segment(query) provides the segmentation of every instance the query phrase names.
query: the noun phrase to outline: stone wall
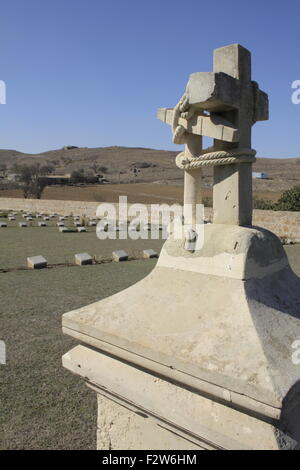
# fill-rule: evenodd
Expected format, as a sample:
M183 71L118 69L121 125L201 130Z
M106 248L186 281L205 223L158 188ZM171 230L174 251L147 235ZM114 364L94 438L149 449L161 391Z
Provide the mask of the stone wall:
M274 233L279 237L289 239L293 241L300 242L300 212L284 211L258 210L253 210L253 225L267 229ZM205 218L208 222L212 220L212 208L205 208Z
M77 215L85 214L89 216L95 215L99 202L80 201L48 200L27 199L16 198L0 198L0 210L22 210L34 212L48 213L52 213L56 212L62 215L68 215L72 214ZM253 225L265 228L273 232L278 236L300 242L300 212L278 211L254 210L253 217ZM212 208L205 208L205 217L209 222L212 218Z
M271 231L280 237L290 239L294 241L300 242L300 212L281 211L259 210L254 210L253 219L253 225L259 226L267 229Z

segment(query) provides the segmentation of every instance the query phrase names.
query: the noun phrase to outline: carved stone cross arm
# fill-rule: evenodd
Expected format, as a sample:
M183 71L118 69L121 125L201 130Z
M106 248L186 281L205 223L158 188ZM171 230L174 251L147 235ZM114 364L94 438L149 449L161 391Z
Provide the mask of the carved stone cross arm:
M189 120L181 117L178 119L178 124L184 127L187 132L193 134L200 136L205 136L229 142L238 142L239 138L239 134L238 130L234 125L217 114L206 115L194 113ZM157 118L171 126L173 122L174 110L171 108L159 108L157 112Z

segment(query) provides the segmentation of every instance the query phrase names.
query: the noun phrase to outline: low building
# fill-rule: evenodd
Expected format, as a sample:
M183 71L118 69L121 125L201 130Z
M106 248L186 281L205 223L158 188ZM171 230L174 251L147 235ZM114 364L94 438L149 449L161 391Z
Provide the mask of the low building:
M261 172L252 172L252 178L257 179L269 179L269 175L267 173Z

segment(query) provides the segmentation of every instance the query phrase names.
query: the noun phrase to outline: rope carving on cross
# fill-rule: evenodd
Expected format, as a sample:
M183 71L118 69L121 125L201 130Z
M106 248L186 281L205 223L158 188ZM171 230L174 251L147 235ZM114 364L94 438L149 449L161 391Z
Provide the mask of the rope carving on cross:
M235 164L239 162L243 162L254 163L256 160L256 150L244 148L246 149L234 149L227 151L205 152L204 150L201 155L191 158L192 157L187 157L185 151L178 154L175 161L177 167L183 170L195 170L201 167L208 166L218 166L222 165ZM183 125L179 124L179 118L189 121L194 115L196 110L191 107L190 108L188 92L186 91L177 104L174 109L172 124L173 143L180 145L186 143L186 129Z

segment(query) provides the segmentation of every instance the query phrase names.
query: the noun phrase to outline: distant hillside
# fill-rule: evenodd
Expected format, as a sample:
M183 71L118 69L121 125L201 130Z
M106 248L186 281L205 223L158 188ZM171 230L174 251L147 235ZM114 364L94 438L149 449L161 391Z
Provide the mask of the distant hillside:
M0 167L4 165L10 168L16 163L33 163L38 161L42 164L54 164L56 174L70 173L74 170L83 169L88 172L106 173L110 182L115 183L119 182L123 183L136 182L159 182L171 184L181 184L183 179L183 173L175 166L174 159L178 152L142 148L115 147L83 148L78 148L53 150L38 154L26 154L13 150L0 150ZM254 180L254 189L273 191L282 191L300 183L300 159L285 159L259 158L253 167L254 171L268 173L271 180ZM212 183L212 168L204 168L204 185L210 187ZM140 167L136 178L132 173L131 168L135 164Z

